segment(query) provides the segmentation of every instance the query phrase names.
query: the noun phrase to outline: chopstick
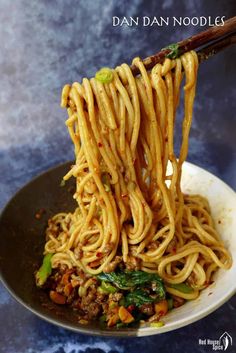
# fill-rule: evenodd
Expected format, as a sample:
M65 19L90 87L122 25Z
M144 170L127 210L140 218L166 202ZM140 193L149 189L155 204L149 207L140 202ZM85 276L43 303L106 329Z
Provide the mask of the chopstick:
M227 47L236 43L236 15L226 21L223 26L215 26L179 42L178 41L175 45L178 51L178 57L188 51L198 49L197 51L199 62L206 60L210 57L214 55ZM147 70L151 69L158 63L162 63L168 54L171 54L172 50L168 48L164 48L159 52L142 60ZM139 71L135 65L131 65L131 69L134 75L138 75Z

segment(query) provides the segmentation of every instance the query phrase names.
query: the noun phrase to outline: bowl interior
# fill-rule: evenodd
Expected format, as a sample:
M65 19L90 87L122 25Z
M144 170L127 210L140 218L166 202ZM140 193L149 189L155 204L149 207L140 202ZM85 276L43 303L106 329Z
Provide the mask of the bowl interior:
M233 215L236 209L236 195L227 185L217 178L204 170L189 163L184 163L182 183L183 191L187 193L197 193L208 197L217 228L235 260L231 269L227 271L219 270L215 277L215 282L201 293L200 297L196 300L190 301L183 306L170 312L165 319L165 326L158 329L147 327L143 327L139 329L121 329L117 330L103 329L93 324L84 326L78 323L74 312L65 307L56 305L51 302L45 292L36 288L34 280L34 273L41 262L45 239L44 233L47 225L47 219L59 211L74 211L76 204L72 197L75 189L75 179L70 179L64 186L60 186L62 178L68 170L71 163L68 162L50 170L31 181L14 196L2 212L0 223L0 264L2 280L6 287L16 299L37 315L55 324L77 331L102 335L125 336L144 336L169 331L193 322L205 316L217 308L230 298L235 291L236 265L236 237L234 237L234 229L236 229L236 219ZM36 217L37 213L41 214L40 220Z

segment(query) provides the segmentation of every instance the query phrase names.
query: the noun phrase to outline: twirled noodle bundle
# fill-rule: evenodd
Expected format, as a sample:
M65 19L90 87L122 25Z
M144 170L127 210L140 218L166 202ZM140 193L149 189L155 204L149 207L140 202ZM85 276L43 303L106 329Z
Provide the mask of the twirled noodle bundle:
M231 265L231 258L215 230L207 200L199 195L183 195L180 185L182 164L186 160L198 69L198 59L195 52L191 51L174 60L166 58L163 64L157 64L149 73L140 59L135 57L133 63L141 73L135 78L126 63L114 69L112 82L104 84L94 78L90 79L84 78L81 84L76 82L63 88L61 106L67 108L69 118L66 123L75 148L76 163L63 179L67 180L73 175L76 179L76 192L74 196L78 203L78 207L73 214L60 213L53 217L49 223L45 253L54 253L52 264L54 268L64 263L70 268L75 266L92 275L113 270L121 257L127 268L134 268L149 272L157 272L167 284L167 291L186 299L194 299L211 278L212 274L218 267L228 269ZM182 126L182 139L178 160L174 150L174 136L175 116L179 101L181 80L185 77L186 82L184 88L184 116ZM170 286L189 280L195 289L192 293L182 293ZM171 175L167 174L167 163L172 166Z

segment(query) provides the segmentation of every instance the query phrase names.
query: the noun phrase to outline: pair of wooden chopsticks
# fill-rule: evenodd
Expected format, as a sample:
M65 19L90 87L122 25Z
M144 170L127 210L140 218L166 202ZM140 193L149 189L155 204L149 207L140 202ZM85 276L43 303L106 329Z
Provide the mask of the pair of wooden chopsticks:
M229 19L225 22L223 26L215 26L208 29L187 39L181 41L174 44L179 56L190 50L196 50L198 55L199 61L200 63L224 49L236 43L236 16ZM144 59L143 62L145 66L148 70L152 69L157 63L162 63L166 57L171 54L172 49L166 48L155 54ZM131 69L134 75L140 74L136 66L131 65Z

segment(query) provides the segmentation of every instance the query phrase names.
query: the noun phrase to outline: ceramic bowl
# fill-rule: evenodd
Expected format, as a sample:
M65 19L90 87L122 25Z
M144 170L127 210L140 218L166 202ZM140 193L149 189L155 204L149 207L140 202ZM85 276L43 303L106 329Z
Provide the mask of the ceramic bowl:
M138 329L101 329L98 325L94 324L84 326L78 323L75 313L67 308L52 303L45 292L36 288L34 280L34 272L41 262L45 238L44 234L48 218L60 211L72 211L76 206L72 196L74 192L74 180L70 180L64 187L59 186L62 178L70 166L70 162L56 167L37 177L21 189L11 200L3 210L0 220L0 258L1 278L5 286L15 299L41 318L59 326L79 332L98 335L117 336L142 336L158 334L176 329L192 323L211 313L228 300L236 292L236 238L235 234L236 224L236 195L233 190L217 177L206 171L192 164L186 162L183 166L182 188L185 193L198 193L208 198L216 226L226 246L230 251L233 258L233 267L229 270L220 270L216 273L214 283L202 291L198 299L188 302L181 307L173 310L163 319L165 325L159 328L147 327L142 327ZM41 215L40 219L34 216L40 211Z

